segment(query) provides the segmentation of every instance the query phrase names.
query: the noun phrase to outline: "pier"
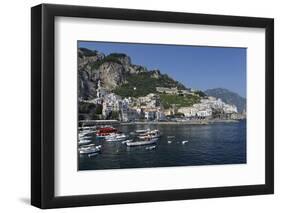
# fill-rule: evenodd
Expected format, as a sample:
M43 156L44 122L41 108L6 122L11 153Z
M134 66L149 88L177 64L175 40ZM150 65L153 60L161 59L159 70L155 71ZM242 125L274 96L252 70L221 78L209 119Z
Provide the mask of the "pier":
M101 125L105 125L120 124L120 121L116 120L80 120L79 119L78 124L81 127L86 126Z

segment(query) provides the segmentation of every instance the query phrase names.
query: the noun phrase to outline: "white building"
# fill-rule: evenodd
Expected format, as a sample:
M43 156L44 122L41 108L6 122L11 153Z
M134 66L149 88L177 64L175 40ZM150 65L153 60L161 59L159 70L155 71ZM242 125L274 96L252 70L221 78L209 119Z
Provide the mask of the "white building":
M196 106L199 110L210 108L215 109L219 109L223 110L224 113L237 113L237 107L234 105L227 104L220 99L216 99L215 97L209 97L206 99L202 99L200 104L193 105Z
M205 118L213 116L212 115L212 110L208 108L208 109L198 111L196 114L198 117Z
M165 114L163 114L165 113L159 110L158 111L157 110L155 114L156 118L154 119L159 120L165 120L166 118Z
M194 94L189 90L180 90L176 87L170 87L172 88L164 87L156 87L156 91L160 93L173 94Z
M236 106L234 105L225 104L223 108L224 112L227 113L237 113L238 111Z
M190 117L195 117L197 112L198 112L198 109L194 107L182 107L178 109L179 114L180 113L183 113L185 117L192 118Z
M120 96L113 94L115 93L111 93L106 95L105 95L103 99L102 106L102 114L105 118L106 117L113 111L120 111L120 110L123 106L123 102Z
M98 99L105 97L107 95L107 91L102 87L101 86L101 82L102 81L98 80L96 92L96 95Z
M139 114L136 109L129 108L125 109L125 107L122 111L121 109L121 117L122 121L126 122L131 121L133 121L139 118Z
M148 120L154 120L156 117L156 112L154 111L145 111L144 114L145 119Z
M174 94L178 94L178 90L177 87L168 88L166 87L156 87L156 91L161 93Z
M198 117L204 118L211 117L213 113L213 110L222 110L225 114L237 113L237 108L235 105L231 105L224 103L221 99L217 99L214 97L207 97L209 98L201 99L200 103L195 104L191 107L182 107L178 109L178 112L183 113L187 118Z
M149 95L143 97L139 97L137 100L137 104L141 106L146 106L148 108L153 108L158 106L159 104L159 96L153 93L152 93L148 94Z

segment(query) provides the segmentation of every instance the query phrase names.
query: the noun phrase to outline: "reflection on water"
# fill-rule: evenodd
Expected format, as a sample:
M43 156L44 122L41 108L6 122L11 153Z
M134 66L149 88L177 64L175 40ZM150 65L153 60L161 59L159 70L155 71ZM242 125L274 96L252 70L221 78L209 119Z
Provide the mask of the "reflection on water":
M150 146L128 147L120 142L106 142L95 138L95 133L89 134L89 139L96 145L102 145L102 152L94 157L89 157L84 155L80 155L78 169L83 170L111 169L128 168L162 167L175 166L207 165L228 164L237 164L246 163L246 121L241 121L236 123L217 123L206 125L157 125L153 124L131 125L119 125L115 126L120 131L129 135L137 129L156 129L160 130L162 136L157 142L155 147Z

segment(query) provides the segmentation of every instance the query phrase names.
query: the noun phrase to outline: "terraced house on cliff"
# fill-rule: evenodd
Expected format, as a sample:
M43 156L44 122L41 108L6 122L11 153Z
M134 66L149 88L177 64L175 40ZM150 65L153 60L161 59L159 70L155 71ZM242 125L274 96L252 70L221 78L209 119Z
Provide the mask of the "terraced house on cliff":
M164 87L156 87L156 91L160 93L173 94L173 95L184 94L193 94L190 89L182 90L180 90L176 87L170 87L172 88Z

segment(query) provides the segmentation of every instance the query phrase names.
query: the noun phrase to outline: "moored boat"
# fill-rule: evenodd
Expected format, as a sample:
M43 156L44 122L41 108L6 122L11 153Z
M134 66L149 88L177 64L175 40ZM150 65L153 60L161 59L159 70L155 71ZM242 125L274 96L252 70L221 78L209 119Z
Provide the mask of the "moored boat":
M84 145L79 148L79 150L82 150L83 149L95 147L95 144L86 144L88 145Z
M134 146L137 146L148 145L156 143L156 141L159 139L155 138L154 139L144 140L142 141L128 142L125 144L130 147Z
M79 130L91 130L95 131L96 130L96 126L81 126L83 127L78 127Z
M183 143L182 144L188 143L190 141L186 140L181 142Z
M101 128L97 131L96 136L96 137L101 138L103 138L110 135L114 133L117 133L117 129L112 127L105 127Z
M143 139L158 138L161 136L160 131L158 130L153 130L149 131L145 133L139 135L138 138Z
M100 153L92 153L88 154L88 157L92 157L98 155Z
M102 146L101 145L97 146L93 145L91 145L86 147L82 147L79 149L79 153L82 154L87 154L100 153L101 151Z
M91 131L80 131L78 134L79 137L83 137L92 133Z
M124 134L111 134L113 135L106 136L105 139L107 142L116 142L121 141L126 139L128 137Z
M79 145L83 145L91 143L91 140L89 140L83 139L85 140L80 139L78 142Z
M130 139L122 141L122 144L125 144L129 142L133 142L133 139Z

